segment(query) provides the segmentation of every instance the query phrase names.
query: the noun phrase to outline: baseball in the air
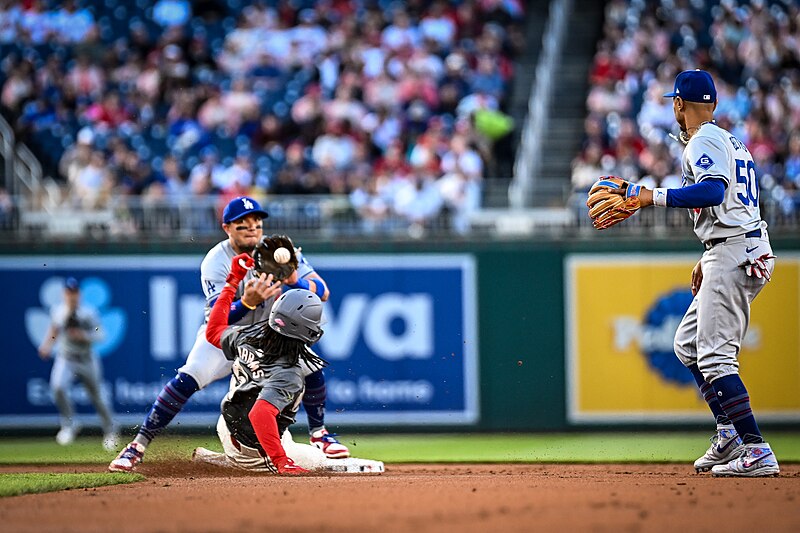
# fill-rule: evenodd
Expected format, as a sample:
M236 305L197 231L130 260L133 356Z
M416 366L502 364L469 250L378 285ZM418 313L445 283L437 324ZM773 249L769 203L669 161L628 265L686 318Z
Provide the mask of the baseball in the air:
M280 247L275 250L273 255L276 262L280 264L286 263L291 259L291 255L288 249L284 247Z

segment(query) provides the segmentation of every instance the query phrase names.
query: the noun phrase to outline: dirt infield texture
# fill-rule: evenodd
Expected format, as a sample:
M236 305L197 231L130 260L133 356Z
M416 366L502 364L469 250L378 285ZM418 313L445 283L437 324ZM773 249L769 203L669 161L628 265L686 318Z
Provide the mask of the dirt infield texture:
M800 465L783 465L780 478L722 479L693 473L690 465L387 465L386 473L374 475L319 475L297 478L258 475L187 462L141 464L139 471L149 479L140 483L0 499L0 523L6 532L79 531L151 532L252 531L402 532L451 531L465 532L556 531L718 531L722 529L762 531L800 531ZM103 467L80 466L58 467L4 466L0 472L58 471L63 472L97 471Z

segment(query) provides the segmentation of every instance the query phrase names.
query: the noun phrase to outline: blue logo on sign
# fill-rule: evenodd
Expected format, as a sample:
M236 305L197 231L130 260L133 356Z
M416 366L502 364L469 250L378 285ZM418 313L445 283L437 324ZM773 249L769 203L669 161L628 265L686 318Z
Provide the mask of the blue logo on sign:
M707 154L703 153L699 159L695 162L695 166L704 169L702 170L707 170L714 165L714 162Z
M686 385L693 382L693 377L676 356L674 352L673 344L675 332L693 299L691 291L684 289L678 289L660 297L648 311L644 321L641 348L649 364L661 377L670 382L680 385Z
M83 280L80 285L82 294L82 303L97 309L104 335L100 341L95 344L94 349L99 356L103 357L113 352L119 345L125 337L127 326L126 314L123 309L110 307L111 297L111 292L106 282L100 278L90 277ZM63 278L57 277L51 277L42 284L39 293L39 300L43 307L31 308L25 311L25 325L29 339L34 346L38 346L43 339L50 324L50 315L49 310L61 302L64 282Z

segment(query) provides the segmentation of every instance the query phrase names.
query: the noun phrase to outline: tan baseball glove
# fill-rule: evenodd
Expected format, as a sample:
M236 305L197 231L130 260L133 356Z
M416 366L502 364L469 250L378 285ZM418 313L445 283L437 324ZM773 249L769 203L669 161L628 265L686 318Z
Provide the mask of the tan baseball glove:
M593 226L599 230L608 228L632 216L642 206L638 195L642 186L632 184L618 177L612 176L604 176L594 183L590 190L586 204L589 208L589 216L593 222Z

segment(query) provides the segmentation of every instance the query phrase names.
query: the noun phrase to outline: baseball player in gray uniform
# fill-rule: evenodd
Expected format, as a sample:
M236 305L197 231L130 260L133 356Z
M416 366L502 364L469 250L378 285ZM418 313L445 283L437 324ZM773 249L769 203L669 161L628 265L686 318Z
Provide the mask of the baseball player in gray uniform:
M196 341L184 364L173 379L167 383L155 401L133 441L109 464L109 471L131 472L142 460L147 446L173 419L193 394L215 381L230 375L232 362L226 358L222 351L207 341L205 331L209 315L226 282L232 259L243 252L250 255L263 236L262 219L268 216L255 199L240 196L229 203L223 213L223 228L229 237L209 251L201 263L201 283L206 298L205 321L198 331ZM324 281L298 250L298 268L288 279L274 283L263 275L257 278L252 271L247 273L244 284L238 287L228 318L230 325L252 325L267 320L272 304L285 288L304 287L318 295L322 301L328 300L329 292ZM343 445L318 422L310 422L311 443L322 449L328 457L348 457L350 451ZM322 388L324 392L324 379L321 371L309 374L307 380L322 380ZM310 408L306 405L309 419L323 411L321 407Z
M63 302L51 310L51 323L45 337L38 350L41 358L46 360L50 358L57 340L60 340L51 373L50 385L54 400L60 414L61 427L56 436L56 441L62 445L72 444L80 430L79 424L75 421L73 404L69 396L69 388L76 377L81 381L100 417L104 433L103 446L111 452L117 448L119 439L113 419L112 407L103 400L101 393L102 371L100 362L93 352L92 344L102 338L102 332L96 310L82 304L79 282L73 276L65 280Z
M713 114L717 104L717 94L711 74L701 70L687 70L676 77L673 91L664 96L673 98L674 115L681 129L680 139L685 145L682 160L683 187L674 189L658 188L651 190L627 183L614 192L634 201L637 196L642 207L653 206L687 208L694 222L694 231L706 250L692 272L691 286L694 297L676 332L674 344L675 353L692 374L716 419L717 431L707 452L694 463L697 471L711 471L714 476L734 476L755 477L777 475L780 468L770 445L764 441L751 409L749 395L739 375L738 354L750 320L750 305L769 280L774 269L774 260L765 222L761 218L759 204L759 186L753 158L744 143L714 122Z
M227 459L240 468L283 474L295 474L309 472L294 462L282 445L280 435L294 422L304 390L304 376L325 363L308 348L321 337L322 302L318 296L306 289L292 289L282 294L273 304L267 320L250 326L228 326L228 313L238 285L255 262L247 253L233 258L225 287L213 308L206 331L206 341L222 350L226 358L233 362L233 376L229 392L222 401L218 431Z

